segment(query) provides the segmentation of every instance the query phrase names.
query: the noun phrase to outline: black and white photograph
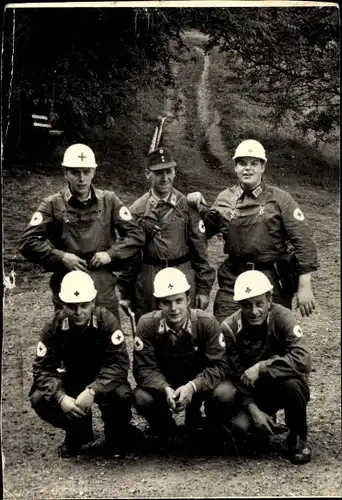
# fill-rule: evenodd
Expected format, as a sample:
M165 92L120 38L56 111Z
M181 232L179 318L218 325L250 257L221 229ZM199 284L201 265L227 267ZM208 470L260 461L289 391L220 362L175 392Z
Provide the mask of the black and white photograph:
M338 498L342 495L341 448L340 167L340 15L338 3L306 1L167 1L153 1L8 3L4 6L1 59L1 109L2 243L1 463L4 500L25 499L320 497Z

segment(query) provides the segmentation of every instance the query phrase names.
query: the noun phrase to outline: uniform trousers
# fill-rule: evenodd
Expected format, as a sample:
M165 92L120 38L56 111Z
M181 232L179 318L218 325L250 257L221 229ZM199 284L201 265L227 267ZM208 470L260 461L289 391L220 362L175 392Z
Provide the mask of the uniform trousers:
M104 424L105 440L120 441L131 419L132 392L129 384L125 383L114 389L110 389L104 393L95 395L95 402L99 406ZM55 427L62 428L71 434L74 440L84 443L92 439L92 415L90 410L86 417L76 418L68 418L61 408L54 397L48 399L41 390L35 389L30 395L31 405L41 419L48 422ZM76 398L85 388L85 384L73 380L68 382L64 385L67 395Z
M138 387L134 390L134 403L138 411L147 421L152 429L159 435L168 435L173 433L176 427L175 423L172 417L172 413L168 405L166 398L165 393L154 389ZM203 402L205 406L205 412L207 419L209 425L215 425L220 419L219 415L229 402L226 396L228 394L230 385L226 390L226 382L222 382L213 390L194 393L191 403L186 407L185 414L185 425L191 428L196 426L199 422L198 418L200 409Z
M260 377L256 382L252 396L259 409L271 416L281 409L285 409L285 422L290 432L305 441L307 437L307 415L306 410L310 397L310 392L308 384L305 380L300 378L272 379L269 377ZM222 417L227 425L231 424L232 428L244 433L250 433L253 429L253 424L252 419L247 409L242 407L239 403L241 396L235 386L230 382L226 380L226 401L229 403L225 406Z

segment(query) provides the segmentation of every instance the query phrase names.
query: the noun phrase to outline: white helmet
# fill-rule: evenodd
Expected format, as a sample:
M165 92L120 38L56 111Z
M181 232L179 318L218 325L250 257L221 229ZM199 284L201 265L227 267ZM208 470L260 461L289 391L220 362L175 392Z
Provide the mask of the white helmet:
M61 286L59 296L62 301L66 303L76 303L89 302L93 300L96 296L97 292L95 288L94 283L92 279L88 274L84 272L79 270L75 270L70 272L65 275L61 283Z
M253 297L258 296L265 293L273 290L273 286L265 274L259 271L255 270L250 270L240 274L237 278L235 282L234 289L234 301L241 301Z
M255 140L251 139L249 140L245 140L240 143L237 147L234 155L232 160L235 160L240 157L253 157L258 158L262 160L267 161L265 150L261 143Z
M74 144L67 148L64 154L62 165L63 167L74 168L96 168L97 166L95 159L95 156L91 148L83 144Z
M184 273L176 268L169 267L161 270L156 274L153 285L154 287L154 291L153 295L157 298L161 298L185 292L189 290L190 286Z

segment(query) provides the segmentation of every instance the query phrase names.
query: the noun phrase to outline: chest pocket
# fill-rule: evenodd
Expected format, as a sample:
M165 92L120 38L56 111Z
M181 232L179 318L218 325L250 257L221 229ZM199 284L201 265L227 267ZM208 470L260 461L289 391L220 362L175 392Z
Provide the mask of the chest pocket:
M159 342L158 357L161 371L165 376L167 380L175 386L183 385L196 376L200 370L200 366L201 366L199 350L196 340L188 333L184 333L174 345L171 339L167 333L165 333L160 336Z
M174 207L166 203L165 206L155 208L152 215L145 212L143 225L144 224L148 235L147 246L147 251L150 256L154 258L165 259L171 259L183 256L188 252L188 247L187 243L188 235L188 211L178 205Z
M61 349L63 362L66 369L66 373L73 374L78 378L82 378L91 375L95 375L99 370L101 368L103 347L101 350L101 342L96 335L96 331L92 330L84 334L76 335L71 331L69 330L63 333L65 333Z
M226 239L228 253L239 257L243 255L257 257L263 255L273 247L273 241L269 229L269 222L272 215L268 208L268 197L259 205L252 205L244 207L240 209L237 202L232 214L230 223L227 232L227 241Z
M73 252L84 257L91 256L97 251L103 250L106 245L104 241L105 237L105 230L103 221L104 205L102 197L98 200L97 204L83 209L76 209L68 205L61 196L55 208L55 217L59 226L61 242L63 249Z

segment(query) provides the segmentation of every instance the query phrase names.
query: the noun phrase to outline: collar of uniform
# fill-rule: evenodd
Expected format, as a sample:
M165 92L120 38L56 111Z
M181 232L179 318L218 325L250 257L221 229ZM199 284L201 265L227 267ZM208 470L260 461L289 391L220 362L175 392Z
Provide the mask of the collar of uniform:
M236 193L237 199L238 199L245 193L248 195L253 196L255 199L258 198L265 189L265 184L262 180L261 183L255 188L251 191L244 191L240 184L238 185Z
M161 318L160 323L159 321L158 333L161 334L171 332L175 334L178 333L170 327L166 322L166 318ZM188 317L185 321L180 329L190 334L192 334L192 325L190 316L188 316Z
M151 205L155 207L158 203L158 202L163 201L175 207L177 203L177 197L176 193L172 190L169 195L165 198L159 198L154 192L152 188L151 187L149 200L151 204Z
M89 194L87 198L88 199L82 200L82 202L87 201L93 197L99 198L99 190L98 190L91 185L90 188ZM68 203L73 196L73 195L70 189L69 185L68 185L65 190L65 198Z
M87 324L87 326L90 326L91 322L94 328L98 328L98 324L97 317L93 314L91 318L89 320ZM63 331L68 330L70 329L68 317L65 317L62 322L62 327L61 327Z

